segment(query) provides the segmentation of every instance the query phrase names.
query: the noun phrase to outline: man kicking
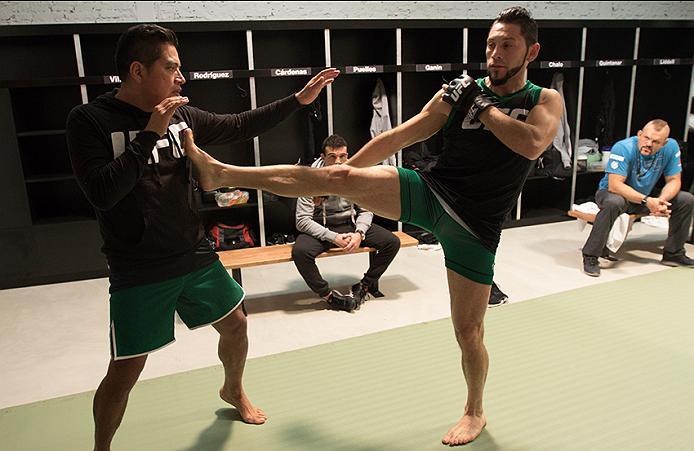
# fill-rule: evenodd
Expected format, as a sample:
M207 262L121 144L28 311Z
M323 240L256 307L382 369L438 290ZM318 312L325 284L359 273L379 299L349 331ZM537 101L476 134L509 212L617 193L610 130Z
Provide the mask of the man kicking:
M345 165L335 165L318 169L296 166L239 167L221 164L195 146L192 132L187 130L185 151L199 171L200 184L207 190L223 186L233 186L266 190L286 197L337 195L348 199L384 217L415 225L433 233L442 245L447 269L452 319L458 344L462 352L462 367L467 386L467 399L462 418L441 439L446 445L462 445L475 439L487 424L483 409L483 394L488 366L488 355L483 342L484 331L483 322L492 283L494 259L505 215L514 205L535 159L550 145L556 133L562 111L561 98L556 91L538 87L527 80L527 65L538 56L537 25L524 8L514 7L503 10L495 20L488 35L486 51L488 76L477 80L464 75L443 86L416 116L394 129L379 135L368 143ZM436 165L427 173L386 166L373 166L406 147L426 139L443 127L444 149Z

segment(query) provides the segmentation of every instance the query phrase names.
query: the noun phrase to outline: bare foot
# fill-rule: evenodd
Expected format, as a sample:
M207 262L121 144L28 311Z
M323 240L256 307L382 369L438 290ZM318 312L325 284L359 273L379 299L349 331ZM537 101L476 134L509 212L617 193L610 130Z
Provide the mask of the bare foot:
M484 415L480 416L464 415L456 425L452 427L442 439L442 443L451 446L463 445L472 441L478 437L486 425L486 418Z
M239 412L243 421L249 424L262 424L266 422L267 416L261 409L253 406L247 396L243 393L238 397L232 397L231 395L227 395L223 386L219 392L220 398L235 407Z
M192 129L186 129L184 132L184 152L198 170L198 180L202 189L206 191L210 191L222 186L218 180L223 170L224 165L212 157L197 146L194 141L194 135Z

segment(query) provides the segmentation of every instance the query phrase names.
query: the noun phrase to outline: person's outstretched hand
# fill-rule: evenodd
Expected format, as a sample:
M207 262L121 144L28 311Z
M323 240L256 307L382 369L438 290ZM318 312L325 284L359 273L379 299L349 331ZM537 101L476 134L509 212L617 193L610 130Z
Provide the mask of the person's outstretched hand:
M339 75L340 71L334 68L329 68L321 71L308 82L301 91L295 94L298 102L302 105L307 105L313 102L318 96L323 88L333 82L335 78Z

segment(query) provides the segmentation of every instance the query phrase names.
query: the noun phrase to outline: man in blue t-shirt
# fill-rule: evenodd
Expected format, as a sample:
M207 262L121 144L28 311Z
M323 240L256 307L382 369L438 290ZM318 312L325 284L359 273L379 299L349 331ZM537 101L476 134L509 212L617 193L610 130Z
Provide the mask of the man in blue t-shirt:
M681 173L680 150L676 141L668 137L670 130L666 121L655 119L646 124L635 136L621 140L612 147L611 154L605 169L606 174L600 182L595 198L600 210L596 217L592 230L583 248L583 269L586 274L596 277L600 275L598 256L605 256L605 248L610 230L617 217L624 213L631 213L647 214L669 218L669 230L661 263L670 266L683 266L694 267L694 260L686 256L684 244L688 237L694 208L694 195L681 189ZM649 196L662 174L666 182L658 197Z

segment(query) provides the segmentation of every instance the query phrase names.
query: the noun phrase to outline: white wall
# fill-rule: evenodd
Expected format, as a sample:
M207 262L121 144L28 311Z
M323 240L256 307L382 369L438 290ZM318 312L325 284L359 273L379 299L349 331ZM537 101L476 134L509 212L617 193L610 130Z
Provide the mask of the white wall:
M666 20L694 20L694 1L653 2L570 2L566 1L532 2L433 1L391 2L378 1L364 2L349 1L341 2L328 1L298 2L246 2L134 1L111 2L56 1L0 1L0 25L23 25L46 24L195 21L295 20L372 19L492 19L504 6L521 5L527 7L537 19Z

